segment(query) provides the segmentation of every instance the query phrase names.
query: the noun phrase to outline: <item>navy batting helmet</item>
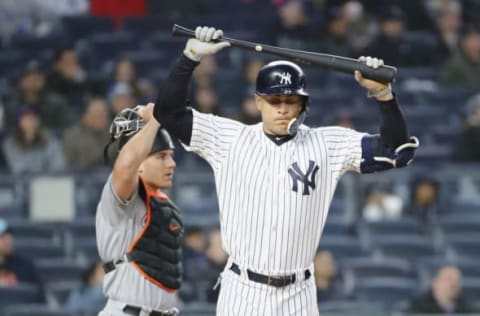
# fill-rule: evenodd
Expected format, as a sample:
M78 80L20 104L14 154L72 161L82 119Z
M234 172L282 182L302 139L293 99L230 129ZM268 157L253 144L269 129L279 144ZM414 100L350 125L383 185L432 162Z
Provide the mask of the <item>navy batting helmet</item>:
M298 117L290 121L287 130L288 134L295 135L299 127L304 121L308 113L309 95L305 90L306 86L306 79L303 70L296 64L289 61L282 60L271 62L262 67L257 75L256 86L256 93L261 96L274 95L296 95L303 96L302 111Z
M258 74L256 82L256 93L262 96L269 95L299 95L305 97L305 102L308 100L309 94L305 91L306 83L305 75L303 71L299 66L292 62L283 60L271 62L261 68Z

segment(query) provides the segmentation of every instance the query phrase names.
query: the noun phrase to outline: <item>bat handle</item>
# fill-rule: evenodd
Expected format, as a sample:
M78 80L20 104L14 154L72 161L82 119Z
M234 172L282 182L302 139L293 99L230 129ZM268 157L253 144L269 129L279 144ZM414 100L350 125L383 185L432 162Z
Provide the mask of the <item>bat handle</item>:
M172 30L172 35L174 36L191 37L195 37L195 31L179 25L178 24L174 24Z

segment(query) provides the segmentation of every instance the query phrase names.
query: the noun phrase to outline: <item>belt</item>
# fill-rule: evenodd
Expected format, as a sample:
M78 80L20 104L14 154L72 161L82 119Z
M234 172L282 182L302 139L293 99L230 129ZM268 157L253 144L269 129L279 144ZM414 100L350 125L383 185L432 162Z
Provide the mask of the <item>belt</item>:
M113 260L103 263L103 269L105 273L108 273L116 269L117 265L118 265L125 262L129 262L131 261L131 257L127 252L121 259Z
M292 284L296 282L296 274L294 274L283 276L270 276L257 273L247 269L247 275L249 280L259 283L265 284L276 287L284 287L288 285ZM230 270L239 275L241 274L239 266L235 263L233 261ZM312 273L307 269L304 273L305 280L309 279Z
M134 306L128 305L127 305L123 308L123 312L129 315L135 316L139 316L141 314L142 308ZM148 314L150 316L173 316L177 315L177 313L173 311L171 312L169 311L167 312L153 311Z

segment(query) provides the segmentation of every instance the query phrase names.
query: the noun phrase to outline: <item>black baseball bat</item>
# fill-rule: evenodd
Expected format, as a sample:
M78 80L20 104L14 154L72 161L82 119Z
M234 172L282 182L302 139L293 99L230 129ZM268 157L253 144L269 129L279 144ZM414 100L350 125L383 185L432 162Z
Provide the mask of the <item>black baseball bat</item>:
M252 49L258 52L263 52L282 57L288 58L299 63L315 65L346 73L352 74L356 70L360 71L364 77L370 79L384 83L393 82L396 76L397 68L392 66L385 65L381 66L376 69L366 66L366 64L355 59L339 56L327 54L291 49L284 48L245 41L224 36L216 41L228 41L234 46L248 49ZM172 36L195 37L195 31L176 24L172 28Z

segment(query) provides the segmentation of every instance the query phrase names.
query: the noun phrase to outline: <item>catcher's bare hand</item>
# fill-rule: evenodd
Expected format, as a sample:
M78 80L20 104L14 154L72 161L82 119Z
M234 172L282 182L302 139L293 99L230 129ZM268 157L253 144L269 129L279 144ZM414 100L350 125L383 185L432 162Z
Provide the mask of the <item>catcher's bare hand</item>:
M152 102L151 102L146 105L139 105L135 108L136 112L139 116L143 118L144 121L148 123L148 122L153 121L151 122L156 122L156 124L159 124L156 120L153 115L153 111L155 104Z

